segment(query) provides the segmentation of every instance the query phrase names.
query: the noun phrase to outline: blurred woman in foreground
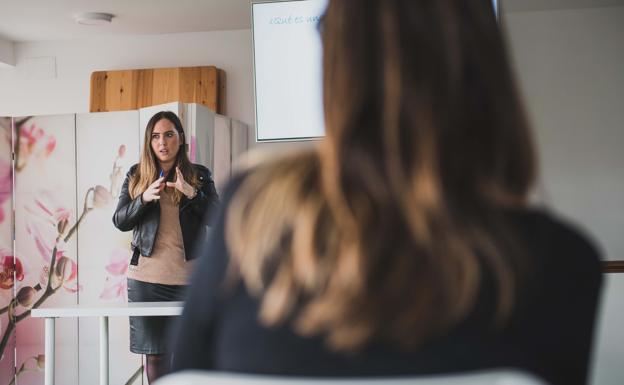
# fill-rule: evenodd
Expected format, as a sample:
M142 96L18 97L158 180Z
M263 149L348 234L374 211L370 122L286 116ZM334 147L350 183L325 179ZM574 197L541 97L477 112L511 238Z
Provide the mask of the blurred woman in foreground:
M530 128L510 70L504 44L489 0L330 0L320 27L323 44L324 110L327 136L314 148L255 165L234 179L227 190L210 245L199 263L176 336L174 369L200 368L241 372L315 376L374 376L427 374L512 366L538 375L555 384L585 384L601 275L598 255L591 243L576 229L548 213L528 206L528 197L536 177L536 162Z

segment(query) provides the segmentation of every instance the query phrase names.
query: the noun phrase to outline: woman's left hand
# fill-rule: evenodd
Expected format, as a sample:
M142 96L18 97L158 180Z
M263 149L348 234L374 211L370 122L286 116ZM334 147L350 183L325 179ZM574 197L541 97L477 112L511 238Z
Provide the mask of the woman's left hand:
M176 182L166 182L167 187L171 187L175 188L185 195L186 197L190 199L194 198L196 191L190 184L185 181L179 167L175 167L176 175Z

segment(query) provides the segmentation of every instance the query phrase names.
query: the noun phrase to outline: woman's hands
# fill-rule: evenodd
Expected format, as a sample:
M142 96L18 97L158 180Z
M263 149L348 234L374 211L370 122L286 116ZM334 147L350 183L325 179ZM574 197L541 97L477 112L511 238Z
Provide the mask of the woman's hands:
M160 199L160 193L164 187L163 180L164 182L164 177L160 177L150 185L149 185L147 189L143 192L142 197L143 202L146 203Z
M171 187L175 188L185 195L189 199L193 199L196 194L196 189L184 180L183 176L179 168L180 167L176 167L176 182L166 182L167 187Z
M183 176L179 168L176 167L176 182L166 182L166 186L174 188L178 190L184 194L188 199L193 199L196 194L196 189L184 180ZM165 176L159 178L155 181L143 192L142 197L143 202L146 203L160 199L160 193L165 186L164 180Z

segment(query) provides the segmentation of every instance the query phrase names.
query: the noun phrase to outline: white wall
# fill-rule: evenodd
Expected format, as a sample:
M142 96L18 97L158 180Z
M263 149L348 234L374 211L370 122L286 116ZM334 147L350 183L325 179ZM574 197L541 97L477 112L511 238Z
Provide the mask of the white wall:
M605 259L624 260L624 238L621 233L624 228L624 6L582 9L535 12L520 12L507 14L505 19L516 67L537 135L541 165L541 196L548 204L587 228L601 246Z
M624 259L624 126L624 7L508 13L505 20L515 64L538 139L542 170L540 195L543 200L578 223L582 223L598 242L607 259ZM599 313L590 383L596 385L620 385L624 376L624 338L621 327L624 320L624 274L606 274L602 302Z
M14 50L14 46L13 42L0 38L0 68L7 66L13 66L15 63Z
M81 113L89 111L90 77L92 71L143 68L213 65L225 70L227 77L227 115L251 125L254 119L253 98L251 30L235 30L211 32L158 35L112 36L94 39L48 42L15 43L16 68L0 68L0 116L7 115L11 116L36 114Z
M606 274L603 289L602 303L599 314L594 344L595 345L593 367L589 383L593 385L621 385L624 377L624 333L622 333L622 325L624 325L624 313L622 297L624 290L624 274Z
M278 151L308 144L313 142L255 143L255 122L254 111L252 41L251 30L223 31L159 35L113 36L94 39L44 42L15 43L15 58L16 66L7 68L0 66L0 116L40 115L66 113L82 113L89 112L90 76L93 71L104 70L212 65L225 70L227 78L226 103L226 115L249 125L249 145L271 151Z

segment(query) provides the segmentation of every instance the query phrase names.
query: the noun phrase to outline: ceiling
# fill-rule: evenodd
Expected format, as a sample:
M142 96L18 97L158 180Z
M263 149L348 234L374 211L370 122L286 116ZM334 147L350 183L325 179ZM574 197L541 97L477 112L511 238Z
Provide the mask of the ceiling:
M158 34L243 29L248 29L251 25L250 0L0 0L0 40L19 42L33 41L64 40L109 35ZM624 5L624 0L501 0L504 12L540 11L567 8L580 8ZM83 26L75 23L73 15L81 12L107 12L115 15L112 24L105 26Z
M62 40L109 35L160 34L239 29L249 29L251 24L250 0L0 0L0 38L16 42L33 41ZM83 12L105 12L116 15L109 26L85 26L77 24L74 20L74 14Z

